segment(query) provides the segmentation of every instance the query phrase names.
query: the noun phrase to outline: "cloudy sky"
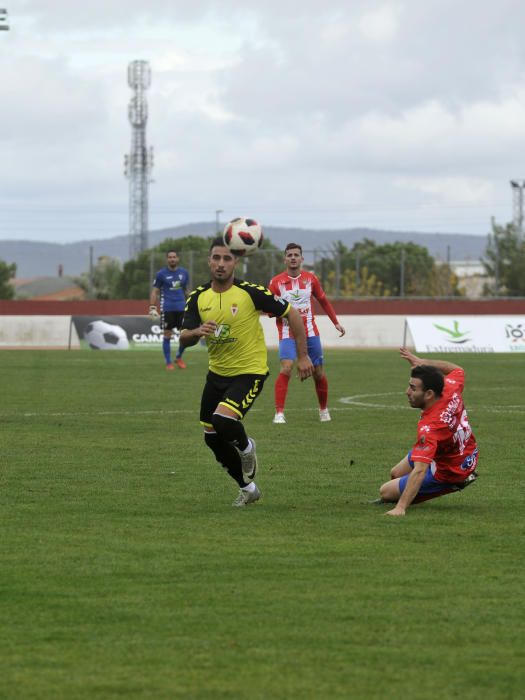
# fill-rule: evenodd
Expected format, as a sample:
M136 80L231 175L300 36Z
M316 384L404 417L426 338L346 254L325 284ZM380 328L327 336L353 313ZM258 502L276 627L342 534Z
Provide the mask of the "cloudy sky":
M130 148L128 65L132 60L148 60L153 78L147 94L149 113L146 138L156 154L150 193L150 229L214 219L219 208L221 221L241 214L256 217L264 224L324 228L374 227L383 229L487 234L492 216L502 223L512 219L511 178L525 178L525 4L519 0L396 0L91 0L87 3L68 0L3 0L9 14L10 31L0 31L0 59L3 63L0 111L0 238L65 242L118 235L128 232L128 184L123 173L123 157Z

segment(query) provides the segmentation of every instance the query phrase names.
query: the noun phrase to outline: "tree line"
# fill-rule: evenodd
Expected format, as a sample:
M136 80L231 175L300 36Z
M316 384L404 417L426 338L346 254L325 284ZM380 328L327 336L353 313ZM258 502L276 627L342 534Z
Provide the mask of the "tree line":
M367 238L348 248L341 242L334 244L330 250L317 255L312 265L306 266L317 274L329 296L352 297L459 297L463 295L458 279L448 264L437 261L431 256L427 248L411 242L398 242L379 245ZM165 254L170 249L176 249L181 258L181 264L190 271L192 287L208 279L207 255L211 239L194 236L187 236L176 239L168 238L157 246L144 251L123 265L115 258L101 257L91 271L76 278L77 284L88 292L90 297L98 299L147 299L155 272L165 265ZM498 225L494 221L482 262L488 278L483 291L484 296L525 296L525 242L521 233L514 224ZM238 276L255 283L266 285L273 276L283 269L282 251L265 238L262 249L255 255L242 259L237 272ZM0 299L14 299L15 290L10 281L16 276L16 265L0 261Z

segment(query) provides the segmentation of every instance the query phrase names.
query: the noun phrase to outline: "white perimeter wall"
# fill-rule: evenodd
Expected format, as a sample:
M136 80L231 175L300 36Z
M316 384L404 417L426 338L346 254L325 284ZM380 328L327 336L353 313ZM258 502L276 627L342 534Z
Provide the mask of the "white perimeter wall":
M346 329L346 334L341 337L327 316L315 317L318 326L323 346L327 348L400 347L403 341L405 322L405 316L382 315L366 316L338 316L340 324ZM261 319L268 347L278 347L278 338L275 320L263 316ZM411 343L411 337L408 336L407 342Z
M316 317L324 348L399 347L403 342L405 316L375 315L373 316L339 316L340 323L346 328L346 334L342 339L327 316ZM33 347L48 348L68 348L70 316L2 316L0 320L0 348L14 347L27 348ZM266 342L269 348L277 347L278 341L275 320L262 315L261 322L264 330ZM71 348L79 348L78 336L73 326ZM407 343L412 344L412 338L408 334Z
M67 348L68 344L70 321L71 316L1 316L0 321L0 347L13 347L17 348L32 347ZM79 348L78 338L73 328L74 347Z

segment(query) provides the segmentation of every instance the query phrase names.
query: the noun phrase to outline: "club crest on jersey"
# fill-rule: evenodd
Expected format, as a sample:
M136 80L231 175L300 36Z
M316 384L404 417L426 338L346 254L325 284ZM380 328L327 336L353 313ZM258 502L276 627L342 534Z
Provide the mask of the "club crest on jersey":
M237 304L232 304L231 308L231 312L232 316L235 316L239 310Z

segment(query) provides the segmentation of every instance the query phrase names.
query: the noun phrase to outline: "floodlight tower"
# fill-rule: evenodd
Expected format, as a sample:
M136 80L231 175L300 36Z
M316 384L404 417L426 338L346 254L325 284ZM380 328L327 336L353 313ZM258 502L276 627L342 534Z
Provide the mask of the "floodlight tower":
M525 180L511 180L510 182L513 193L513 222L517 229L520 240L523 236L524 210L524 198Z
M2 8L1 10L0 8L0 30L8 31L10 27L9 28L8 19L8 13L7 9Z
M153 148L148 149L146 143L146 128L148 112L145 94L151 83L151 71L147 61L137 60L128 64L128 83L134 92L128 107L128 116L132 129L131 149L124 159L126 176L129 180L129 255L133 257L148 247L148 186L151 181L150 176L153 165Z

